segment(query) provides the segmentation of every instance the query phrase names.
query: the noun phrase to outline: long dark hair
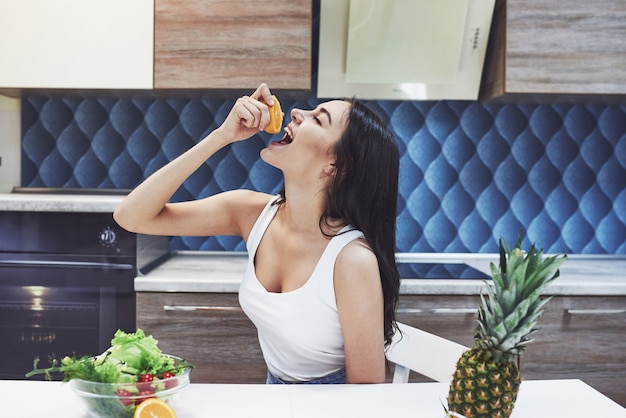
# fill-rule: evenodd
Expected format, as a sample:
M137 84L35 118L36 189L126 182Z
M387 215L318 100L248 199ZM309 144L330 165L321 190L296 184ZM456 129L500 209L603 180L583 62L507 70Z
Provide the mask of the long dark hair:
M395 312L398 303L400 282L395 257L396 220L399 170L399 152L395 136L379 116L363 104L353 99L348 101L352 104L348 117L347 128L335 147L336 159L335 163L336 173L328 192L327 206L320 219L320 229L326 236L327 226L336 226L332 219L341 219L363 233L367 242L377 257L384 299L384 331L385 345L389 345L396 330ZM285 188L280 191L281 198L275 204L285 203Z
M332 218L345 220L347 224L363 232L367 242L377 257L384 297L384 325L385 345L389 344L396 329L395 312L399 295L399 276L395 259L395 248L399 166L399 152L395 136L379 116L360 102L351 99L352 104L346 130L336 146L336 172L334 180L328 192L329 196L326 210L322 217L322 221Z

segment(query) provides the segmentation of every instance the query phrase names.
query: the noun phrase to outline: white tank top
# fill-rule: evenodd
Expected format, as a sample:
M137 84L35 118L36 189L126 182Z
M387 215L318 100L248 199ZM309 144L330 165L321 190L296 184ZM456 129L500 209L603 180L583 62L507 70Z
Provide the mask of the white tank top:
M348 231L331 238L308 281L301 287L292 291L281 293L268 292L258 280L255 271L254 260L256 251L265 231L277 212L279 205L271 205L276 199L272 199L262 212L252 228L246 244L249 256L248 264L239 292L239 301L243 310L257 328L259 341L268 370L275 376L286 381L306 381L324 376L345 367L345 358L343 337L338 315L334 290L334 266L336 258L343 247L351 241L364 235L360 231L345 227L342 231Z

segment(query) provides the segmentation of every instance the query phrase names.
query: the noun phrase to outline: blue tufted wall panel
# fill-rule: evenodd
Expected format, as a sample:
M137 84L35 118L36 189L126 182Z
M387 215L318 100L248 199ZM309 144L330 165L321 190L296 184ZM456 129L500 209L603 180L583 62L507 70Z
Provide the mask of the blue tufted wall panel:
M536 242L548 252L626 254L626 105L488 105L475 102L440 101L432 102L369 101L369 105L388 119L399 140L402 155L398 220L397 250L401 252L496 252L499 236L514 241L520 228L527 230L527 241ZM224 119L234 101L202 98L136 98L27 96L22 101L22 186L132 188L158 168L189 148ZM177 201L201 197L224 190L241 187L277 192L283 182L280 172L259 160L259 152L270 140L269 134L261 133L248 141L235 144L214 156L186 182L173 198ZM174 237L171 242L172 249L244 251L243 241L234 237ZM317 106L318 100L298 101L282 99L283 108Z

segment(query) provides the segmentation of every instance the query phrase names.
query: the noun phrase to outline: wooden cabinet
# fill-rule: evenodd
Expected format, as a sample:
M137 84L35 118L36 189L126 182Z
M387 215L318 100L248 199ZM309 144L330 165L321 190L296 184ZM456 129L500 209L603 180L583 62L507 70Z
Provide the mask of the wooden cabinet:
M87 2L83 0L65 0L52 2L45 0L3 0L0 10L0 53L2 57L0 68L0 89L24 88L103 89L152 89L153 71L153 18L154 8L152 0L109 0L105 2Z
M582 296L556 296L546 305L546 309L538 324L540 329L521 358L522 379L581 379L620 404L626 407L626 393L623 388L626 377L626 353L624 346L626 331L626 297ZM472 345L476 321L475 311L479 301L478 296L422 296L405 295L400 298L397 320L468 346ZM428 379L412 373L410 381L427 381Z
M192 373L192 382L237 383L264 383L267 371L258 343L256 329L240 309L236 294L137 292L137 326L155 337L164 352L182 356L197 366ZM620 404L626 407L626 395L623 384L626 377L626 352L623 345L626 332L626 297L584 296L555 296L547 305L534 341L529 345L521 359L522 379L581 379ZM401 295L396 320L471 347L476 326L476 311L479 301L479 296L449 295ZM430 380L411 372L410 382ZM390 368L388 380L392 379Z
M163 352L179 356L189 360L195 367L190 376L193 383L265 383L267 369L258 344L256 329L239 307L237 294L201 293L181 293L137 292L137 326L155 337Z
M0 51L3 61L0 71L0 91L9 94L20 89L106 89L117 90L188 89L239 90L248 92L255 89L261 82L266 82L275 90L311 91L312 41L312 0L268 0L261 2L253 0L132 0L112 0L105 2L86 2L82 0L65 0L54 2L43 0L5 0L0 7Z
M626 394L624 382L626 381L626 353L624 349L626 340L626 297L606 297L602 296L576 297L555 297L549 302L539 325L540 329L522 358L522 373L524 379L538 379L543 378L566 379L579 378L617 402L626 407Z
M593 2L578 0L545 1L539 0L497 0L486 58L481 90L481 99L487 100L496 98L500 101L515 101L531 99L579 98L623 102L626 97L626 44L624 40L626 29L626 1L600 0Z
M470 347L473 341L474 330L476 326L476 315L479 297L475 296L453 296L439 295L433 296L401 295L399 302L396 317L397 321L410 325Z
M311 84L312 0L268 0L264 1L248 0L225 1L221 0L155 0L155 13L154 85L156 89L254 89L262 82L266 82L274 89L310 90Z

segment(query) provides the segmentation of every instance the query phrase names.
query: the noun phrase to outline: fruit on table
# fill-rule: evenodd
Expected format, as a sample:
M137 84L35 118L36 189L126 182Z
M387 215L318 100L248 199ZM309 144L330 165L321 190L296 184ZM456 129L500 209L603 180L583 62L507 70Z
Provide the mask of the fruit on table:
M491 264L493 285L487 285L487 298L482 295L478 310L478 325L475 333L473 346L464 353L458 361L449 390L447 401L449 410L469 418L488 417L509 417L513 409L521 381L519 366L519 357L526 345L532 341L531 337L537 330L536 325L543 312L543 308L550 298L540 298L543 291L559 274L558 268L565 261L566 255L543 258L543 250L536 251L533 244L526 254L521 248L521 234L514 248L510 249L506 241L500 240L500 254L499 267Z
M157 398L151 398L144 401L136 407L133 418L176 418L176 414L173 408L169 404L162 400Z

